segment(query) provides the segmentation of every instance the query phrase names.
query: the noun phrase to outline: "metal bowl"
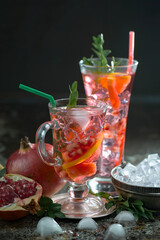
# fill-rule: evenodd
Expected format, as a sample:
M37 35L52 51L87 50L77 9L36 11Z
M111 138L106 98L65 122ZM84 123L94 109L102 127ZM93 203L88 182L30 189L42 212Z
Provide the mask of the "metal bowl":
M122 182L116 179L115 176L114 176L117 170L117 167L116 167L112 169L111 174L112 182L116 190L121 196L125 198L130 197L134 199L138 199L142 201L143 201L145 207L151 209L156 210L160 210L160 188L158 187L149 187L139 186L128 184L124 182Z

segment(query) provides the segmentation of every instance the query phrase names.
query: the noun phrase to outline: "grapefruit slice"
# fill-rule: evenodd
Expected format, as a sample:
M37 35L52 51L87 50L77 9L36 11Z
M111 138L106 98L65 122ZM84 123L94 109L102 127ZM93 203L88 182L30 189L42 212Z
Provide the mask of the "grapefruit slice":
M123 92L126 88L130 82L131 80L131 76L129 75L125 75L121 73L110 73L105 76L98 78L98 82L102 85L101 86L108 90L110 99L112 104L112 106L114 109L118 109L120 105L120 101L118 95L119 94Z
M74 181L79 181L86 177L87 177L91 176L95 174L97 170L96 165L96 163L83 163L83 162L79 164L66 169L66 171L69 177Z
M102 133L100 137L97 141L90 149L81 156L78 158L74 160L63 164L62 167L64 169L66 169L81 163L93 155L96 151L102 142L103 138L103 134ZM64 160L65 162L65 159Z

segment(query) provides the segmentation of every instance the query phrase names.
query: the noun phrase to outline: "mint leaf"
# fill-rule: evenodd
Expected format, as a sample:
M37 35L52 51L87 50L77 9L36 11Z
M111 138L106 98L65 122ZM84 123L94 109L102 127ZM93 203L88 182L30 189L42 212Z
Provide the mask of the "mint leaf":
M74 81L71 87L69 87L70 91L69 102L67 106L69 108L71 108L76 107L77 103L78 96L77 85L77 81Z
M0 178L4 176L6 173L6 168L4 168L0 170Z
M39 200L40 209L41 210L37 211L37 216L39 217L48 216L53 218L57 217L61 218L65 218L65 216L61 211L61 205L57 203L53 203L53 201L49 198L42 195L40 201Z
M105 204L106 209L108 210L115 205L115 203L110 201L109 202Z
M56 212L55 215L56 217L61 218L65 218L65 214L61 212Z
M128 211L129 211L135 216L136 220L142 219L143 220L154 220L153 212L154 214L156 211L148 209L143 206L143 202L140 200L136 200L132 198L130 198L124 199L121 195L118 197L113 197L107 193L103 192L97 193L95 194L90 191L90 193L96 196L98 196L106 199L107 203L106 202L105 206L107 210L114 206L116 207L117 213L118 213L125 210Z

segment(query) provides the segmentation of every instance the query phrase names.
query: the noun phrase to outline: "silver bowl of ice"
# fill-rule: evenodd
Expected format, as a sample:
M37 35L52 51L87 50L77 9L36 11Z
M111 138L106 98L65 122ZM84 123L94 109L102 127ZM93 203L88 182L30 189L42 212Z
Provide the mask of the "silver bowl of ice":
M124 166L118 166L112 169L111 174L113 184L117 192L125 198L129 197L143 201L145 207L151 209L156 210L160 210L160 157L156 154L152 154L140 162L137 166L135 166L130 163L128 163Z

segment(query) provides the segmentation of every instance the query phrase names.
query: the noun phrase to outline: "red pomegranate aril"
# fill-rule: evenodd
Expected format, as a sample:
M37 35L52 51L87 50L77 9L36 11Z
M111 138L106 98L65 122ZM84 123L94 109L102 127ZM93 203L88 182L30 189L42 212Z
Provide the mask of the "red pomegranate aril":
M33 182L29 182L25 180L19 181L21 180L17 181L12 185L16 194L22 199L27 198L35 194L36 192L36 186L37 186L36 182L32 183Z
M6 186L5 188L1 189L0 190L1 202L1 206L4 206L9 204L13 202L14 198L18 197L17 196L13 191L10 186Z

